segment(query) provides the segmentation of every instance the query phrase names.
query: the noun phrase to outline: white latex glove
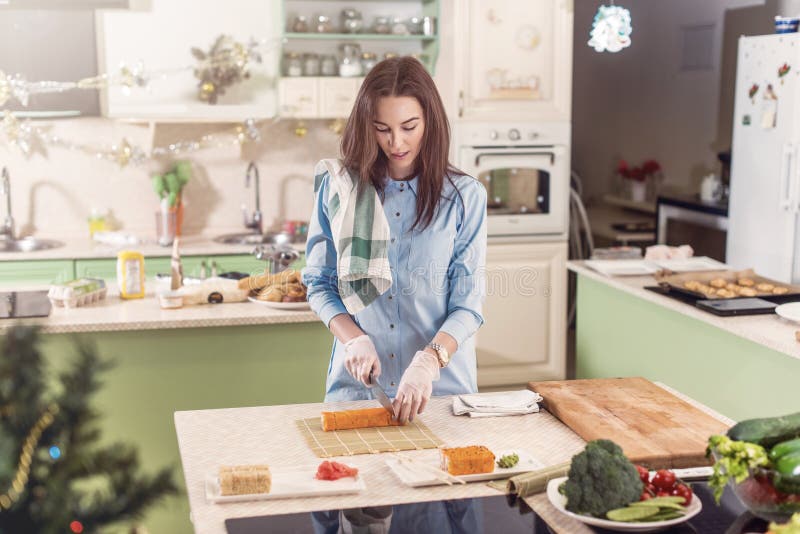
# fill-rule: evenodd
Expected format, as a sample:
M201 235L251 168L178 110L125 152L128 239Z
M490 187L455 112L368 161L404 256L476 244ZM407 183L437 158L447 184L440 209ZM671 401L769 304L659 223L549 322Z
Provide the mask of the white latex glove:
M379 358L374 345L368 335L364 334L356 337L345 343L345 366L348 372L357 380L369 387L372 385L369 379L370 371L373 375L373 380L377 381L378 376L382 373Z
M422 413L432 393L432 382L440 378L438 359L430 353L423 351L417 351L410 364L403 374L393 403L394 411L399 421L403 423L413 419L415 415Z

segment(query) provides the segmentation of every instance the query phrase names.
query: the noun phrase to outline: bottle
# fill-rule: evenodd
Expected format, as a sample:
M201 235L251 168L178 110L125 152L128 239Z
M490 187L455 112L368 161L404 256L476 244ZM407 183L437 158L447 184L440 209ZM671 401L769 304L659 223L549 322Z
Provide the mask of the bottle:
M144 257L140 252L132 251L122 251L118 253L117 264L117 281L120 292L120 297L124 299L144 298L145 294L145 280Z
M89 227L90 237L94 236L95 232L102 232L107 230L107 221L108 211L97 208L92 208L88 221Z

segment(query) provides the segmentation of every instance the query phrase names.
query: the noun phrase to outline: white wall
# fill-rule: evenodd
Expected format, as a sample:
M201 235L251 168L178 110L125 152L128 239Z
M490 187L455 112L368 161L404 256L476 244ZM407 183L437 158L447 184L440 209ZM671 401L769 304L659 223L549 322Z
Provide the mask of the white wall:
M632 46L616 54L594 52L586 43L594 15L601 1L581 0L575 2L574 74L573 87L573 168L584 177L587 195L596 197L611 190L616 163L621 158L634 165L650 158L658 160L665 169L666 183L674 187L694 191L703 174L719 170L716 153L730 147L730 116L732 112L732 89L735 73L735 45L738 34L756 34L770 32L772 27L770 8L755 0L641 0L619 3L630 9L633 27ZM681 70L683 47L682 26L713 25L712 54L713 61L709 69ZM740 8L727 14L727 8Z

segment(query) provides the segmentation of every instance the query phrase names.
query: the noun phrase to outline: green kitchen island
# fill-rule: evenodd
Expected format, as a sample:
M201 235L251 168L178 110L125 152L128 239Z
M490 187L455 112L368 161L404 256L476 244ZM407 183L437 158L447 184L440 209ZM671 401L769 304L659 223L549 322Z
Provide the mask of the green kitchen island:
M92 403L101 415L100 428L104 443L121 441L138 447L143 469L151 473L164 466L175 466L174 479L182 489L184 481L172 417L175 411L322 402L329 360L332 337L312 311L280 311L249 302L186 307L176 310L161 310L152 295L140 300L123 301L113 294L93 306L70 309L54 308L51 317L24 321L40 325L43 331L41 350L53 374L66 366L75 354L75 336L94 341L102 358L114 360L116 366L99 377L104 384ZM180 495L151 510L141 522L149 532L179 534L192 532L187 498ZM0 326L0 336L12 324L4 321Z
M657 284L651 276L607 277L590 269L582 262L568 262L568 269L577 274L576 378L589 378L639 376L668 384L702 403L735 420L800 412L800 397L797 393L800 382L800 344L794 336L800 325L790 323L773 314L735 317L718 317L695 307L643 289Z

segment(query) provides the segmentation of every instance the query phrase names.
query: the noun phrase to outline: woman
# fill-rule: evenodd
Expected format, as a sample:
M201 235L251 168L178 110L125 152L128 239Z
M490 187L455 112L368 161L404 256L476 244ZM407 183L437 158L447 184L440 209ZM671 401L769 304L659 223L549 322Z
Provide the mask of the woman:
M328 160L317 166L315 206L310 223L303 276L310 305L335 336L327 380L325 401L372 399L371 383L378 380L393 400L395 416L404 423L423 411L430 396L477 392L474 334L483 321L481 310L485 292L486 190L479 182L455 169L448 161L450 133L445 111L432 78L418 60L406 57L385 60L374 67L363 81L343 135L340 161ZM467 501L440 506L420 505L395 506L393 523L416 527L445 523L456 529L479 520ZM318 532L334 526L337 520L324 514L313 514ZM375 518L386 516L380 509Z

